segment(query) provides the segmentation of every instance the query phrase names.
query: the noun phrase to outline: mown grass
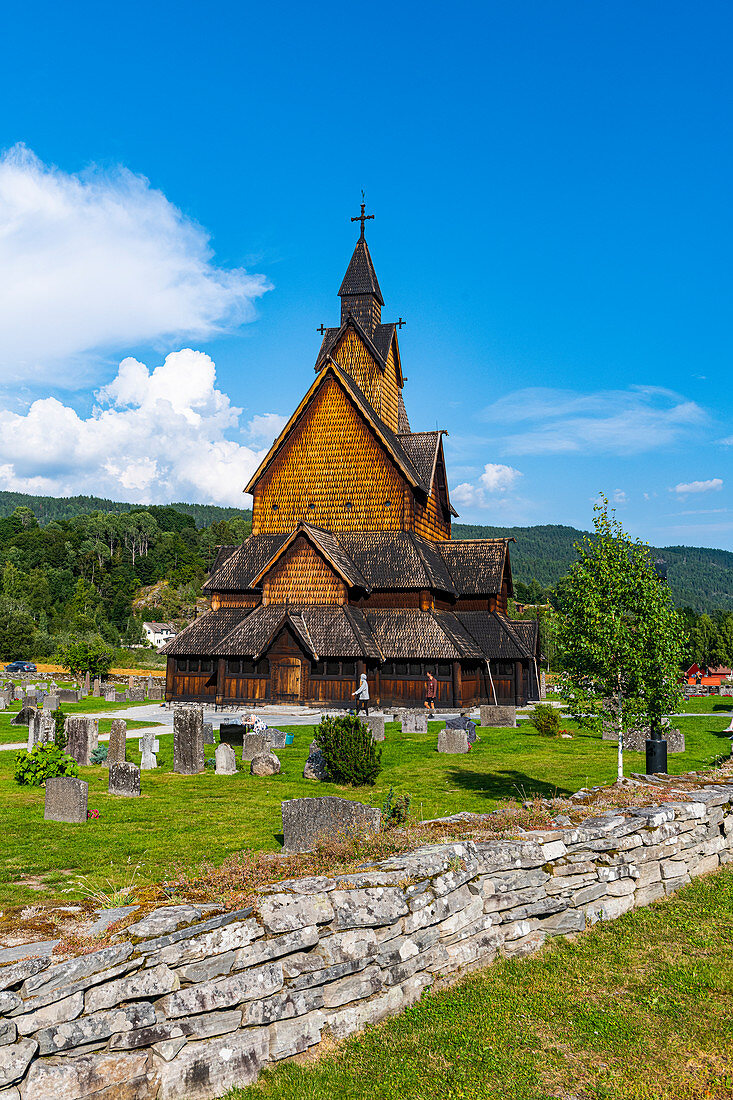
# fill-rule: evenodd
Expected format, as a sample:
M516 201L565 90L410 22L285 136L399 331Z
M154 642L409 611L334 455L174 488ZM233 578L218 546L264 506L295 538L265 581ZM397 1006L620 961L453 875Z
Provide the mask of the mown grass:
M115 712L132 708L152 705L148 703L108 703L103 699L90 696L77 703L62 702L61 707L66 714L104 714L111 713L113 717ZM28 726L13 726L11 722L14 715L18 713L21 708L20 703L14 703L5 710L0 712L0 745L4 744L25 743L28 737Z
M533 958L500 961L443 992L428 993L411 1009L332 1048L317 1061L288 1062L264 1073L256 1085L228 1092L226 1100L631 1100L724 1100L733 1096L733 872L726 869L699 879L671 898L590 929L574 941L554 940Z
M695 697L683 703L679 709L681 713L703 714L714 713L725 713L729 714L733 713L733 697L713 695L711 696Z
M388 724L382 759L383 769L374 788L355 789L303 780L302 772L314 731L312 726L283 727L294 734L294 745L279 751L283 774L267 778L251 777L248 765L233 777L216 776L211 768L196 777L172 774L172 736L160 736L159 768L142 773L142 797L133 799L108 795L106 767L81 768L80 775L89 782L89 807L100 811L100 818L79 826L43 821L44 790L17 786L13 780L14 752L0 752L0 808L4 824L0 870L0 907L78 898L77 878L86 875L92 884L128 874L129 865L138 866L139 883L155 883L208 862L216 865L231 854L247 849L279 850L281 843L281 801L298 797L337 794L380 807L390 788L412 795L412 813L419 819L436 818L464 810L483 812L526 798L564 796L586 786L614 780L617 746L581 731L570 742L539 737L526 722L516 729L482 730L479 742L468 755L450 756L435 752L439 723L431 723L428 735L402 734L397 726ZM722 733L727 721L713 717L681 719L687 741L686 753L669 757L670 771L676 774L705 766L729 750L730 742ZM644 771L644 754L627 753L625 772ZM137 738L128 738L128 759L140 763Z

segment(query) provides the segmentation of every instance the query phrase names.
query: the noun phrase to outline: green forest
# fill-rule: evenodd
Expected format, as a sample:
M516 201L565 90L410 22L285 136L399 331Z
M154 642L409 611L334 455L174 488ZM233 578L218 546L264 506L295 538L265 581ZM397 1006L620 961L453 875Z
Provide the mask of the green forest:
M86 496L59 498L0 492L0 659L50 659L73 638L92 638L114 650L118 664L130 663L126 647L141 645L143 620L187 622L206 605L200 589L219 545L241 542L251 531L251 512L178 502L165 506L138 506ZM666 563L671 592L685 619L690 636L689 656L707 663L733 660L733 553L703 548L667 547L653 550L655 557ZM517 603L558 607L562 588L560 582L574 558L573 544L584 533L564 525L517 528L479 527L457 524L453 528L454 538L515 537L510 549Z

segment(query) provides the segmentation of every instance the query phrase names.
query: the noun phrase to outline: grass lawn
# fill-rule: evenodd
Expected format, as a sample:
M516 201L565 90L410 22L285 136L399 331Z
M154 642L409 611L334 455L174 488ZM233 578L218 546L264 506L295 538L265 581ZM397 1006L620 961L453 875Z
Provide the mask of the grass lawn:
M720 712L729 714L733 713L733 697L719 696L718 695L693 698L683 703L680 708L680 713L694 713L703 714Z
M279 751L283 774L267 778L252 777L247 769L232 777L217 776L209 769L197 776L184 777L172 773L173 737L161 737L157 771L142 773L142 796L136 799L108 796L106 767L83 768L80 773L89 783L89 808L100 810L100 818L79 826L43 821L44 789L21 787L13 782L13 752L0 753L0 807L3 817L3 855L0 871L0 907L80 897L75 881L83 874L94 884L111 878L116 886L123 886L130 867L137 867L140 883L160 881L177 867L194 867L207 860L217 865L229 854L245 849L279 849L281 824L280 801L289 798L335 793L381 807L389 788L412 795L412 811L418 819L434 818L463 810L486 812L504 803L533 796L567 795L584 786L610 781L615 777L616 745L582 732L571 741L540 738L526 722L517 729L485 729L469 755L448 756L435 752L438 723L431 723L428 735L402 734L395 725L388 725L382 760L383 769L374 788L346 788L304 780L301 773L313 735L313 726L282 727L294 734L294 745ZM722 733L727 720L712 717L680 719L687 739L687 753L669 757L670 772L678 773L702 767L729 750L730 742ZM644 771L644 754L627 753L625 772ZM127 758L139 764L138 739L129 738Z
M227 1100L547 1100L719 1100L733 1096L733 871L725 869L697 880L672 898L595 926L573 942L555 939L536 956L521 960L501 960L442 993L427 993L420 1002L400 1015L347 1040L315 1062L284 1064L265 1073L257 1085L227 1093Z
M100 715L110 713L113 718L115 713L130 708L150 705L150 703L108 703L101 699L90 696L78 703L61 703L62 709L67 714L87 714ZM0 711L0 744L9 744L27 742L28 734L28 726L11 726L11 719L20 711L20 703L14 703L4 711ZM109 731L108 723L105 732Z

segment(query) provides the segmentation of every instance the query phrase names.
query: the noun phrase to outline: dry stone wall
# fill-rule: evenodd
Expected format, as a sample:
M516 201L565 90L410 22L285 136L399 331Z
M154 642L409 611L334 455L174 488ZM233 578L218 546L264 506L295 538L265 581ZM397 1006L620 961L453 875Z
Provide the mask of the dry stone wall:
M579 825L494 841L444 843L394 857L356 874L295 880L263 888L252 907L231 913L189 904L160 908L119 934L119 942L89 955L58 963L44 957L0 966L0 1099L5 1100L80 1100L103 1096L140 1100L180 1100L219 1097L233 1085L254 1082L262 1067L314 1047L327 1034L341 1038L414 1002L427 987L491 962L498 954L521 955L535 951L550 936L580 932L593 923L667 896L694 877L733 860L733 786L710 786L687 792L683 799L639 809L606 812Z

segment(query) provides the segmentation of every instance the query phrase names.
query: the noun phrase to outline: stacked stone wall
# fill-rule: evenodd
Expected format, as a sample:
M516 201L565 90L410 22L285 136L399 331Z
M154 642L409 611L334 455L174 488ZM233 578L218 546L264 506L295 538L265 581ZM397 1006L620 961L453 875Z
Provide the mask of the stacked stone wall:
M394 857L356 874L293 880L262 888L253 906L233 913L189 904L160 908L123 931L113 946L60 963L45 957L0 966L0 1097L7 1100L117 1096L130 1100L183 1100L221 1096L233 1085L254 1082L262 1067L308 1050L329 1034L340 1039L413 1003L426 989L503 955L516 956L536 951L550 936L581 932L591 924L667 896L694 877L733 860L733 788L713 785L687 792L683 799L634 810L606 812L577 826L524 833L513 839L443 843Z

